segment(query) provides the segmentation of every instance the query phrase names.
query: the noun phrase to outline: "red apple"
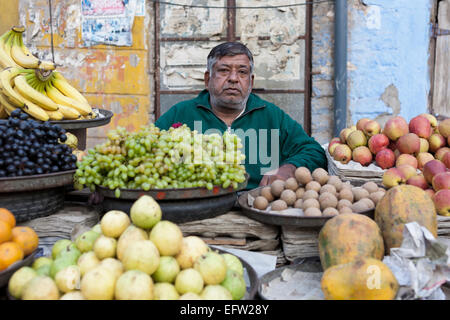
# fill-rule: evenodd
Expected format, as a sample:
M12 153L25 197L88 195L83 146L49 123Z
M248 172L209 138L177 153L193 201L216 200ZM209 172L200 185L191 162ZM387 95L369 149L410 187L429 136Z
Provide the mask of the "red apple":
M426 117L421 116L417 116L410 120L409 125L409 131L416 134L421 138L423 138L428 139L432 133L432 130L430 122Z
M435 175L432 180L432 185L434 190L437 191L444 189L450 189L450 171L448 172L442 172Z
M352 155L353 160L359 163L363 166L367 166L371 163L373 159L371 151L367 147L363 146L359 146L353 150Z
M335 147L332 146L334 145L342 143L340 142L340 138L333 138L330 142L328 146L328 150L330 154L331 155L332 155Z
M363 119L359 119L356 124L356 129L362 131L364 131L364 127L367 122L368 122L372 120L368 118L361 118Z
M436 209L437 213L440 215L446 216L450 216L450 189L444 189L435 193L433 199Z
M393 167L395 163L395 155L393 151L387 148L384 149L379 151L376 155L375 160L377 165L383 169L387 169Z
M436 151L435 154L435 158L442 161L445 154L449 152L450 150L450 148L446 147L442 147Z
M415 168L416 170L418 167L418 160L413 155L407 154L401 154L396 160L396 167L397 167L403 164L407 164Z
M411 154L418 153L420 149L420 138L414 133L408 133L398 138L397 143L397 149L403 154Z
M429 150L429 144L428 140L424 139L425 138L420 138L420 146L419 153L424 152L428 152Z
M391 168L387 170L386 170L383 175L382 180L383 185L387 188L391 188L406 182L405 177L404 177L402 172L397 168Z
M448 118L440 122L438 126L440 134L444 137L447 138L450 136L450 118Z
M402 136L408 133L409 132L409 128L408 124L404 118L400 116L395 116L397 117L390 118L386 123L383 130L383 133L387 135L389 139L395 141Z
M350 128L345 128L341 130L339 135L341 142L342 143L346 143L348 135L353 131L355 131Z
M407 164L405 164L395 167L400 170L402 173L406 181L410 178L417 175L417 173L416 168L413 167Z
M368 146L370 150L373 154L377 154L380 150L387 148L389 144L389 140L387 136L383 134L377 134L371 137L370 137L368 142Z
M406 184L411 185L413 185L423 189L424 190L428 189L429 188L429 184L428 183L422 174L421 174L410 177L411 178L407 179Z
M352 150L347 145L343 144L338 144L340 145L337 145L333 153L333 156L334 160L338 161L344 164L347 164L352 158Z
M448 169L450 169L450 152L446 153L443 157L442 161L447 168Z
M423 169L423 173L425 178L430 185L434 176L442 172L446 172L446 168L444 164L440 161L435 159L435 160L428 161L424 166Z
M363 131L357 130L350 133L347 138L347 145L353 150L357 147L362 146L366 146L367 144L367 139Z
M440 134L436 133L433 133L428 140L429 142L429 150L433 153L435 152L442 147L444 147L446 144L445 138Z
M416 158L418 161L418 169L423 170L423 167L427 162L435 159L433 155L431 153L425 152L423 153L419 153Z
M425 191L430 197L432 199L434 198L435 192L434 190L430 188L431 189L426 189Z
M432 128L436 128L438 124L438 121L437 120L433 115L424 113L425 114L418 115L424 117L428 119Z
M379 123L377 121L373 120L369 120L364 124L363 131L368 137L371 137L375 135L380 133L381 129L381 127Z

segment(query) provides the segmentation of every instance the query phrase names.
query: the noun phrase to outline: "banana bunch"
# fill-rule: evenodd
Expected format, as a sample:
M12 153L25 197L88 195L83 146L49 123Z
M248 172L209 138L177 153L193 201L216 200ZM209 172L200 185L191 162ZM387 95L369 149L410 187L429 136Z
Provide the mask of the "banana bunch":
M85 97L76 89L68 83L66 79L57 71L49 71L43 72L42 69L28 69L20 67L8 67L0 71L0 104L8 115L17 108L21 108L26 113L38 120L44 121L53 120L62 120L91 119L96 116Z
M55 65L53 62L41 60L34 56L23 43L23 33L26 28L19 26L15 26L0 36L0 67L4 68L11 67L36 68L48 71L55 69Z

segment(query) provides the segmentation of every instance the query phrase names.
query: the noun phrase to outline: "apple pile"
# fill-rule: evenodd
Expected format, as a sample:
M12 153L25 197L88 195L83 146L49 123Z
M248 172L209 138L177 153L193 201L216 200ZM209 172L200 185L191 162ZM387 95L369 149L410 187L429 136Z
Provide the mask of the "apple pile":
M411 119L409 123L402 116L396 116L389 119L381 131L381 126L377 121L366 118L359 119L356 125L342 130L339 137L334 138L329 142L328 151L336 161L346 164L352 160L366 166L374 162L379 167L386 170L383 175L382 182L387 189L404 183L416 186L426 190L433 199L439 214L450 216L450 119L446 119L439 122L432 114L421 114Z

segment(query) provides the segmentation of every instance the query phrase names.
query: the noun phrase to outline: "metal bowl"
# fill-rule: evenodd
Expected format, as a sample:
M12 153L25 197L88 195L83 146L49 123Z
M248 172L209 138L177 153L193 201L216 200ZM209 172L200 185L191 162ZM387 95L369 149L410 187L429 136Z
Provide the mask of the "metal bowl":
M79 129L96 127L105 125L110 123L111 119L113 115L113 112L103 109L97 109L102 117L97 117L93 119L81 120L71 120L49 121L53 124L56 124L65 129Z
M33 263L37 250L36 250L30 254L23 259L14 263L11 265L6 269L0 272L0 287L3 287L7 285L9 280L14 273L19 269L24 266L29 266Z
M65 186L69 185L73 183L73 177L76 170L70 170L66 171L37 175L33 175L16 177L12 177L0 178L0 193L17 192L32 191L37 190L41 190Z
M285 226L308 227L322 227L331 217L310 217L296 216L284 215L280 213L276 213L275 211L266 212L261 210L256 209L248 205L248 196L249 194L254 197L258 197L261 187L245 192L241 193L238 199L238 203L241 208L243 214L250 218L258 221L264 223L274 225ZM368 211L360 213L369 217L373 219L374 211L373 209Z
M214 186L211 191L204 187L187 188L167 189L152 189L147 191L140 189L120 189L120 198L115 197L115 191L102 186L96 186L96 190L105 197L125 200L135 200L144 195L150 196L158 201L200 199L228 195L242 190L246 188L249 179L249 175L245 174L246 180L238 185L238 189L235 189L231 186L225 189L220 186Z

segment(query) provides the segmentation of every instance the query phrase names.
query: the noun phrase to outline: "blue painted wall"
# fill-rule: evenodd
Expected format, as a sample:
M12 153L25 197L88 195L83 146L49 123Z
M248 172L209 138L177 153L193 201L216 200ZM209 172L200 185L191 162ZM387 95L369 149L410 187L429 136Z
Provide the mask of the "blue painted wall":
M348 94L348 101L351 114L351 120L354 124L359 119L365 117L373 119L382 114L392 114L393 110L383 102L380 98L387 87L391 85L397 87L400 106L400 114L408 121L416 115L426 112L430 87L428 64L429 55L430 27L429 23L432 4L432 0L365 0L363 5L349 5L348 72L349 83Z

